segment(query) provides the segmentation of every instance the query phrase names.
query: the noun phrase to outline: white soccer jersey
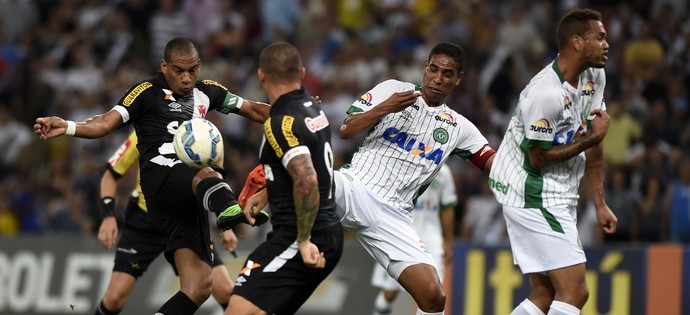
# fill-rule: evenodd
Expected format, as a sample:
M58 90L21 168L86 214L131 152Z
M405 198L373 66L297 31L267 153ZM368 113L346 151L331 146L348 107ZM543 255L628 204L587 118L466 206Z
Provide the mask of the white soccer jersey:
M498 201L505 205L523 208L546 208L564 205L576 205L578 200L578 187L585 170L585 156L584 152L566 161L549 166L541 171L532 168L529 161L528 147L539 147L547 149L555 145L568 144L587 133L587 122L595 117L588 114L594 109L606 109L603 95L606 82L604 69L589 68L580 75L577 89L566 82L555 61L539 72L520 94L519 102L494 160L490 174L489 183Z
M441 166L452 153L469 160L475 153L481 155L488 150L488 141L470 121L444 104L436 107L429 107L422 97L418 97L416 102L404 110L384 116L377 124L372 127L353 157L347 173L356 177L378 196L395 207L409 213L412 209L421 187L428 185L438 172ZM393 80L388 80L381 83L365 94L348 109L348 114L368 111L387 99L394 93L416 89L414 84Z
M439 210L450 207L455 207L457 204L457 196L453 176L450 169L447 165L443 165L436 177L424 192L418 198L413 211L411 212L413 223L421 238L425 243L434 257L440 257L443 253L443 239L441 222Z

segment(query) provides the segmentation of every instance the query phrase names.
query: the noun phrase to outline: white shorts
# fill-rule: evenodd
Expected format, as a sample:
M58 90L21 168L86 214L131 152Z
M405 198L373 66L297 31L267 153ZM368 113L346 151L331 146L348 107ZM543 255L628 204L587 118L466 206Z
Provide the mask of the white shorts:
M372 286L388 291L404 291L404 289L395 279L391 277L383 267L379 264L375 262L374 267L372 274L371 283ZM438 273L439 279L443 280L444 274L444 262L442 256L436 260L436 264L435 266Z
M532 208L519 208L503 205L503 213L506 221L507 229L513 255L514 263L519 266L523 274L545 272L586 262L586 257L579 238L576 226L577 219L576 208L572 206L560 206L546 209Z
M423 263L435 266L434 261L427 247L419 236L413 224L411 217L382 200L355 178L340 171L334 171L334 178L336 189L336 205L343 216L341 222L344 227L353 233L361 244L376 261L387 270L389 275L396 281L404 269L412 265Z

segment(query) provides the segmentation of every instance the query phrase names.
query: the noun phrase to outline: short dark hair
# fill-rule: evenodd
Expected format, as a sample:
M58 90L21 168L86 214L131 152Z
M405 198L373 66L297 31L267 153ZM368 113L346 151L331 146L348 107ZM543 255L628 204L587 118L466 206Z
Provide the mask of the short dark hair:
M300 71L302 67L302 63L300 53L296 47L286 42L275 42L264 48L259 57L259 66L264 73L264 75L275 81L285 83L298 82L301 80Z
M442 54L447 56L451 58L455 61L458 71L461 72L464 70L465 60L466 58L465 53L462 47L458 45L452 43L446 42L441 42L433 47L429 54L427 61L430 63L432 56Z
M166 44L164 52L164 60L167 62L171 62L172 54L176 54L186 56L194 55L199 56L199 52L197 48L195 43L189 38L185 37L178 37L171 40Z
M591 20L602 21L602 17L601 13L593 9L585 8L570 9L561 19L557 29L558 48L561 49L566 48L570 39L573 35L584 36L590 29L589 21Z

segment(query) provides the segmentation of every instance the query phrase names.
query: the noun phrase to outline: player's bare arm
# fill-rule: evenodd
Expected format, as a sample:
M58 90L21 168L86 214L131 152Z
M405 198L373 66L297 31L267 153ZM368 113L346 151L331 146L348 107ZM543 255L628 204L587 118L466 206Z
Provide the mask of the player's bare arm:
M270 105L262 102L253 101L244 99L243 103L238 112L238 114L244 117L259 123L263 123L268 118L270 109Z
M589 113L596 116L591 122L591 128L584 137L580 138L572 143L564 145L553 146L547 150L535 147L529 148L529 157L532 167L540 170L548 166L565 161L573 157L590 148L599 144L605 136L608 129L610 118L606 112L600 109L596 109Z
M595 205L597 218L600 224L606 233L615 233L617 226L617 218L615 215L605 202L603 180L603 146L599 144L585 151L586 157L586 167L584 175L588 182Z
M312 228L319 208L320 200L317 175L311 160L311 156L307 154L301 154L291 159L288 164L287 169L293 181L293 191L297 225L297 240L300 252L304 261L305 265L315 268L325 268L325 263L324 254L320 252L316 246L310 240Z
M98 233L98 239L104 248L111 249L117 240L119 232L115 216L109 215L103 217ZM111 197L111 202L115 202L114 198L117 187L117 179L111 171L105 171L102 177L100 188L100 192L101 198Z
M405 91L394 93L386 100L367 112L362 112L349 115L345 120L339 131L341 139L348 139L361 133L367 130L380 121L381 118L390 113L399 112L415 103L416 99L421 95L419 91Z
M94 116L88 119L84 122L77 122L73 131L75 137L91 139L103 137L118 127L122 124L122 116L116 111L112 110L104 114ZM52 117L41 117L37 118L34 127L34 132L39 136L41 140L45 140L65 134L68 130L68 122L62 118L54 116Z

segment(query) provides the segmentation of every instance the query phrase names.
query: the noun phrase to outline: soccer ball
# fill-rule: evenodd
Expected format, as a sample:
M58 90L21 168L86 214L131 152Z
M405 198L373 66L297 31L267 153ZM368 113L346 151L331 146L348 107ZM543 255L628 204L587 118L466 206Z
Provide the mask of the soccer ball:
M212 165L222 165L223 149L223 144L222 135L214 124L207 120L200 118L194 118L184 122L179 126L174 136L173 145L177 157L184 163L193 167L200 168Z

